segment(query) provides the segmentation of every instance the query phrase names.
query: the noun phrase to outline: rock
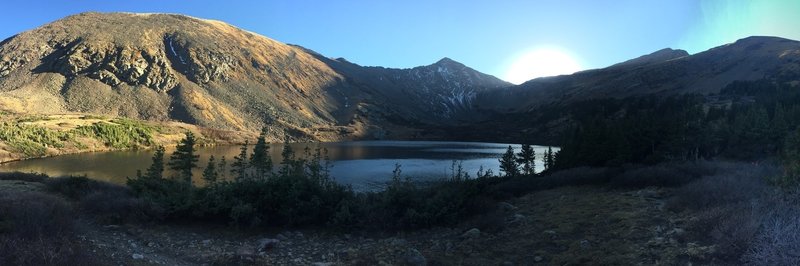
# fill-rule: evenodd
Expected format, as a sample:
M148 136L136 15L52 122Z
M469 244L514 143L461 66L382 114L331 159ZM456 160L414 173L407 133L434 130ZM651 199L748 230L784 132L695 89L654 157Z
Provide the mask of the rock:
M276 234L276 238L280 240L285 241L289 239L289 237L288 237L282 233L281 233L277 235Z
M201 243L206 246L210 245L212 242L210 239L205 239L207 240L203 240Z
M481 232L480 230L476 228L472 228L461 235L462 238L469 239L475 238L480 236Z
M588 240L585 239L580 241L580 245L581 249L586 249L590 248L590 244L589 240Z
M275 248L280 242L280 240L276 239L266 238L265 238L258 240L256 247L256 251L266 251Z
M498 203L497 207L501 210L508 212L516 211L518 208L511 204L507 202L501 202L499 203Z
M540 262L544 259L540 256L535 256L533 260L535 261L533 262Z
M394 246L405 246L407 243L408 242L404 239L392 239L390 243Z
M237 249L236 254L237 256L248 257L252 256L255 254L252 248L253 247L242 246Z
M514 226L524 224L526 219L527 218L523 215L519 214L516 214L514 215L508 219L508 225Z
M132 253L132 258L135 260L139 260L144 259L144 256L143 255L134 253L133 255Z
M671 230L667 233L668 235L683 236L685 234L685 230L681 228L675 228Z
M416 249L412 248L409 248L405 253L403 256L403 262L408 265L417 266L423 266L427 265L427 261L425 257Z

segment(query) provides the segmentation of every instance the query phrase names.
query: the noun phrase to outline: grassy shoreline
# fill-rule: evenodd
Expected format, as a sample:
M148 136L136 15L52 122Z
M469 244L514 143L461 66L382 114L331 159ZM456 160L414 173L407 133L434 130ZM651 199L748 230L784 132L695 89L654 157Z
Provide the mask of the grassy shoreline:
M187 130L199 135L201 141L199 145L204 146L241 144L256 137L255 132L213 130L179 122L153 122L114 117L104 117L86 114L23 115L13 115L5 114L0 120L0 136L0 163L42 158L70 154L142 149L151 149L157 146L174 146ZM224 137L220 136L220 132L225 133Z

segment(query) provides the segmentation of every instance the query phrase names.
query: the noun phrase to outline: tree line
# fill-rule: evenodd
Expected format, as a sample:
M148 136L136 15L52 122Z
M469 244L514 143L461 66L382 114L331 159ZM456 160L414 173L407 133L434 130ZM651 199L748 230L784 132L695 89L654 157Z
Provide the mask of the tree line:
M690 94L664 97L655 96L594 100L571 105L569 116L575 125L564 140L554 168L561 169L582 166L617 166L628 163L651 164L667 161L679 161L720 158L755 161L768 157L779 157L787 166L798 165L800 144L800 87L766 80L732 82L717 94L708 95Z

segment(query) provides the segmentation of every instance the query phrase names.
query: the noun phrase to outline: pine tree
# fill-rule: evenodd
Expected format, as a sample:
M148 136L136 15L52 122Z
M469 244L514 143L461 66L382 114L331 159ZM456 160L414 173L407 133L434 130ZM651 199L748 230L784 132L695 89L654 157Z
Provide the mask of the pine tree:
M191 186L192 178L192 169L196 167L199 156L195 154L195 148L196 140L194 134L191 132L187 132L185 138L177 145L176 149L171 156L169 164L170 168L178 172L178 177Z
M282 154L281 152L282 158L280 174L284 176L290 176L296 174L294 170L295 170L296 166L295 154L288 141L283 144Z
M203 176L202 176L205 181L207 185L211 185L215 184L218 179L219 175L217 170L217 166L213 155L210 157L207 165L203 172Z
M523 144L520 151L517 155L517 162L522 168L522 173L525 175L530 175L535 174L535 153L531 145L527 144Z
M227 164L226 157L222 155L221 159L218 164L217 171L221 179L226 179L228 171L227 168Z
M154 154L152 158L152 163L150 167L145 171L144 177L154 179L159 179L163 178L164 164L164 160L165 148L162 146L157 146ZM140 170L136 175L142 178Z
M500 164L500 170L505 173L505 176L510 177L514 177L518 175L519 171L518 166L513 148L509 145L507 150L499 160Z
M549 170L553 165L554 161L554 155L552 149L552 147L548 147L548 149L546 153L544 155L544 166L545 170Z
M238 155L234 157L234 159L231 165L231 174L235 177L237 181L241 181L247 178L247 174L246 172L248 167L246 159L247 157L247 147L249 143L246 141L242 146Z
M256 175L263 178L272 171L273 163L269 153L269 146L266 142L266 128L263 128L253 149L250 159L250 164L256 171Z

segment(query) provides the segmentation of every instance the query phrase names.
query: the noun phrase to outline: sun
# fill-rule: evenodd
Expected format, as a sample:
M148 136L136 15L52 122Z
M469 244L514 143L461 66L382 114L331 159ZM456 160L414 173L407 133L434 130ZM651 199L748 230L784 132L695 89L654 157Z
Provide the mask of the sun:
M510 82L517 84L523 83L534 78L574 73L583 69L578 60L568 52L558 47L538 47L523 53L515 58L506 72L505 79Z

